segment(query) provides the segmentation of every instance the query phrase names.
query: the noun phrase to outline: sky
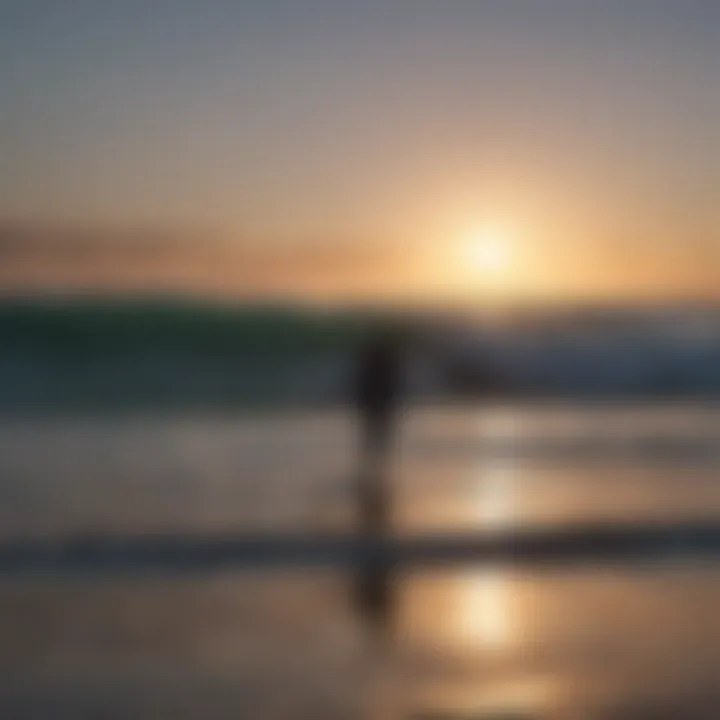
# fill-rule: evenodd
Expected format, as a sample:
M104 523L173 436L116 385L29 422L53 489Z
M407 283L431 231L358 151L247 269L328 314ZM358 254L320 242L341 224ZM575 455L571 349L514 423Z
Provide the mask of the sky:
M566 298L717 297L714 269L720 259L720 227L716 199L720 169L720 3L708 0L289 0L0 0L0 283L8 287L53 285L191 286L226 292L434 297L457 296L480 302L493 297ZM57 238L79 234L98 246L93 258L57 250ZM151 264L132 238L163 236L163 250ZM34 237L30 254L17 241Z

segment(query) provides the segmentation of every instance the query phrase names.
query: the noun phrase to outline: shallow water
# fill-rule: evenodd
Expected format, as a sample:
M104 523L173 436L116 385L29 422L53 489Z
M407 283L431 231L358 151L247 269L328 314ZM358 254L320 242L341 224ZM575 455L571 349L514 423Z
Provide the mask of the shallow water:
M394 617L382 642L376 644L350 601L349 572L304 569L209 572L197 576L81 577L58 575L0 579L0 716L93 718L366 717L495 717L499 714L547 718L715 718L720 716L720 644L720 567L711 561L657 558L653 563L582 566L405 569L393 579ZM353 530L355 441L351 419L340 411L276 416L191 415L3 420L0 426L0 530L3 540L76 534L143 534ZM412 412L404 420L391 470L394 532L486 531L581 522L684 521L720 517L720 410L692 406L638 407L438 409Z

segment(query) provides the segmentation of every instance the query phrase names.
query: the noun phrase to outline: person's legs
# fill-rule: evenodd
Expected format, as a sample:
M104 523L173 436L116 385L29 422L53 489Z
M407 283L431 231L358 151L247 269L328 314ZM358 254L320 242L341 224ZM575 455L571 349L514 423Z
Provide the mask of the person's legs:
M363 439L363 452L365 464L374 467L381 467L387 458L390 448L392 439L393 421L392 413L381 408L367 411L364 418Z
M362 532L376 533L386 531L390 518L390 494L386 476L388 457L390 451L392 419L391 414L384 412L368 412L363 419L363 434L358 477L357 495L359 519Z

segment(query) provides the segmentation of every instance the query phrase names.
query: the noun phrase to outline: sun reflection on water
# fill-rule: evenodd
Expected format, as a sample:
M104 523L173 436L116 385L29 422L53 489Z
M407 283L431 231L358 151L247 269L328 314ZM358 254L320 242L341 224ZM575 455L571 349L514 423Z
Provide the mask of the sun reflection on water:
M492 567L473 571L465 580L460 591L457 612L457 626L463 642L475 646L498 649L507 645L512 640L512 593L505 568ZM477 482L477 520L480 530L493 532L510 526L514 523L516 473L511 459L493 460L481 466ZM512 435L514 427L511 417L500 415L486 417L482 427L483 432L493 436Z

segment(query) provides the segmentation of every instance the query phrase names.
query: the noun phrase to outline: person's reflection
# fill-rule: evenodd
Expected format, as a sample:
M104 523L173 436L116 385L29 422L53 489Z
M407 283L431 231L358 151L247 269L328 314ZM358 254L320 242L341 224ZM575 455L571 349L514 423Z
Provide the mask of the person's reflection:
M374 334L361 349L354 378L354 399L361 426L360 463L357 491L360 533L365 540L374 541L389 533L391 518L391 494L387 476L389 458L394 438L403 380L403 350L401 337L396 329L387 328ZM377 556L365 558L358 574L355 598L359 612L370 625L373 632L384 638L392 619L392 589L390 585L391 568L385 558Z

